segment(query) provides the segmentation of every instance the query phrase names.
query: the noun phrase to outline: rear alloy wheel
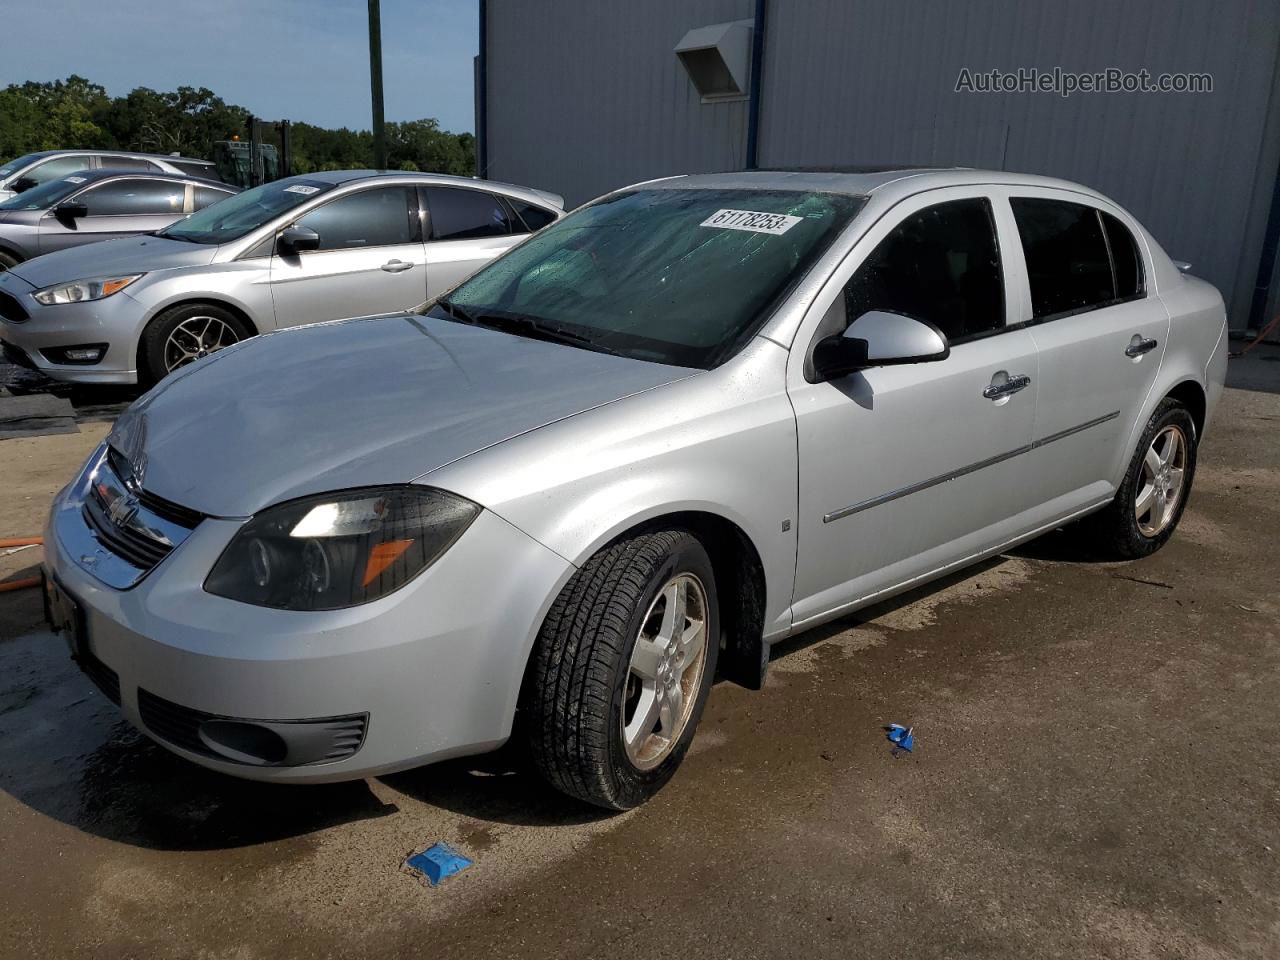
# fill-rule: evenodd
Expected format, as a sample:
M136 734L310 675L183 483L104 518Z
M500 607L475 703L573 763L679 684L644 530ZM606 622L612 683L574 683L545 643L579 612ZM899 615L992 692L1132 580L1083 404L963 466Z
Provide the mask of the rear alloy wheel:
M1171 537L1186 505L1194 477L1198 445L1195 423L1186 407L1174 399L1166 398L1157 408L1146 425L1122 483L1113 501L1104 509L1084 519L1080 526L1081 531L1108 556L1118 559L1135 559L1153 554Z
M699 540L684 530L665 530L621 539L594 556L575 573L554 603L539 635L522 694L522 718L534 763L549 783L566 793L608 809L625 810L646 801L671 778L689 748L713 679L719 646L717 597L711 563Z
M252 335L243 321L225 308L210 304L193 304L173 308L157 316L148 326L143 335L140 374L155 383L179 368L234 344Z

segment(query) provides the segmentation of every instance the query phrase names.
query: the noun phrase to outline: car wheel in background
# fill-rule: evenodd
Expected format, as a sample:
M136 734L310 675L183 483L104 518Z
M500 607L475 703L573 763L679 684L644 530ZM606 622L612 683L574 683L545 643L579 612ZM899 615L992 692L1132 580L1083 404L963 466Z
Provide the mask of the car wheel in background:
M1104 509L1082 520L1082 532L1090 536L1096 546L1118 559L1133 559L1148 556L1164 545L1172 535L1185 508L1195 474L1198 441L1195 423L1186 407L1167 397L1155 410L1144 429L1131 462L1114 500Z
M0 249L0 272L5 272L23 261L14 254L6 250Z
M242 319L227 309L213 304L187 304L174 307L159 314L149 323L142 336L139 360L139 379L145 385L154 384L178 368L249 337L253 335Z
M633 536L615 543L595 555L573 576L554 603L539 634L522 695L522 718L534 763L549 782L559 790L607 809L626 810L650 798L672 777L688 749L714 677L719 644L718 602L712 565L702 544L687 531L667 530Z

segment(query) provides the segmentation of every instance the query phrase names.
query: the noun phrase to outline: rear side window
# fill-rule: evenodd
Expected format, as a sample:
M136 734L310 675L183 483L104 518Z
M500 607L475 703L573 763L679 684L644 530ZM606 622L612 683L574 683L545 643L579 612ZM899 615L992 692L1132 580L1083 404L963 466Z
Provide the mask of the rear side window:
M208 179L220 180L216 166L210 163L201 163L186 161L170 160L169 163L175 168L183 173Z
M1126 299L1139 296L1144 292L1143 278L1140 259L1136 243L1131 233L1118 219L1104 212L1100 212L1115 271L1116 295L1118 299Z
M1137 293L1140 285L1139 262L1132 238L1121 224L1115 222L1120 251L1112 251L1109 246L1110 227L1104 232L1104 214L1092 207L1068 202L1037 198L1012 198L1011 204L1020 235L1028 270L1034 318L1039 320L1096 308ZM1127 287L1133 292L1116 294L1118 285L1122 291ZM1114 271L1112 255L1118 255Z
M432 238L436 240L459 240L504 235L512 232L510 219L505 207L497 198L487 192L462 188L428 187L427 191L432 227Z
M381 187L362 191L333 200L299 219L297 224L314 230L320 237L320 250L346 249L404 244L417 241L417 208L412 189L403 187Z
M100 168L107 169L143 170L157 171L161 170L158 166L144 159L112 155L100 157Z
M200 210L232 195L230 192L202 186L193 186L194 202L193 210Z
M185 185L179 182L152 180L136 180L123 179L111 181L91 188L77 197L86 204L89 216L182 214L184 210L185 194Z
M508 197L507 201L519 219L513 226L521 233L520 224L530 232L535 232L552 222L556 219L556 215L550 211L530 203L517 199Z
M953 343L1004 328L1005 317L1002 272L990 203L982 197L942 203L911 214L882 241L860 267L845 289L847 316L850 323L866 312L877 310L899 313L934 323Z

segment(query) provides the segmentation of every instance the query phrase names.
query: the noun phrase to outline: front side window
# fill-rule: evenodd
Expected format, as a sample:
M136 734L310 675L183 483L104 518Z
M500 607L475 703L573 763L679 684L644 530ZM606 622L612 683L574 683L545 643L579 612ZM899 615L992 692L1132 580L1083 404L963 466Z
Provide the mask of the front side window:
M274 181L232 196L224 203L215 204L199 211L165 229L160 235L177 240L214 245L226 243L240 238L288 211L309 201L333 188L334 184L297 177Z
M1101 212L1083 204L1039 198L1012 198L1010 202L1020 234L1029 277L1034 319L1041 320L1101 307L1138 292L1139 272L1136 250L1131 237L1127 240L1131 262L1114 270ZM1123 285L1134 292L1117 296L1117 282L1122 269L1124 273ZM1116 227L1128 234L1117 221ZM1117 234L1117 241L1124 241L1124 237Z
M77 198L86 204L88 216L102 216L183 214L185 198L185 187L183 183L170 181L119 179L91 187Z
M90 160L88 156L82 155L64 155L47 160L26 171L21 175L24 179L29 178L39 185L75 172L85 170L90 166Z
M314 230L320 237L319 250L349 249L410 243L416 240L417 209L412 188L400 187L381 187L343 196L305 215L297 221L298 225Z
M432 315L565 342L584 348L674 365L707 369L725 361L747 342L857 213L866 198L789 190L698 189L643 189L609 196L546 227L460 285L432 309Z
M500 201L488 192L463 188L429 187L427 191L433 240L459 240L504 235L512 232L508 213Z
M982 197L941 203L910 215L889 234L863 262L845 289L846 314L850 323L872 309L903 314L935 324L953 343L1004 328L1005 313L1002 271L990 203Z

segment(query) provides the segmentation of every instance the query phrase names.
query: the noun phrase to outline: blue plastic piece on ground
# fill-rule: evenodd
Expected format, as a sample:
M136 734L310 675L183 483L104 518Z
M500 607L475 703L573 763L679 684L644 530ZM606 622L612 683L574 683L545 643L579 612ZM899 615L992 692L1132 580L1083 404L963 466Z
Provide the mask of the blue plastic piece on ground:
M444 878L462 871L471 866L473 862L445 843L438 843L424 851L408 858L406 865L426 877L432 886L438 885Z
M887 734L887 738L894 743L896 747L911 753L913 747L913 728L904 726L897 724L890 724L885 727Z

